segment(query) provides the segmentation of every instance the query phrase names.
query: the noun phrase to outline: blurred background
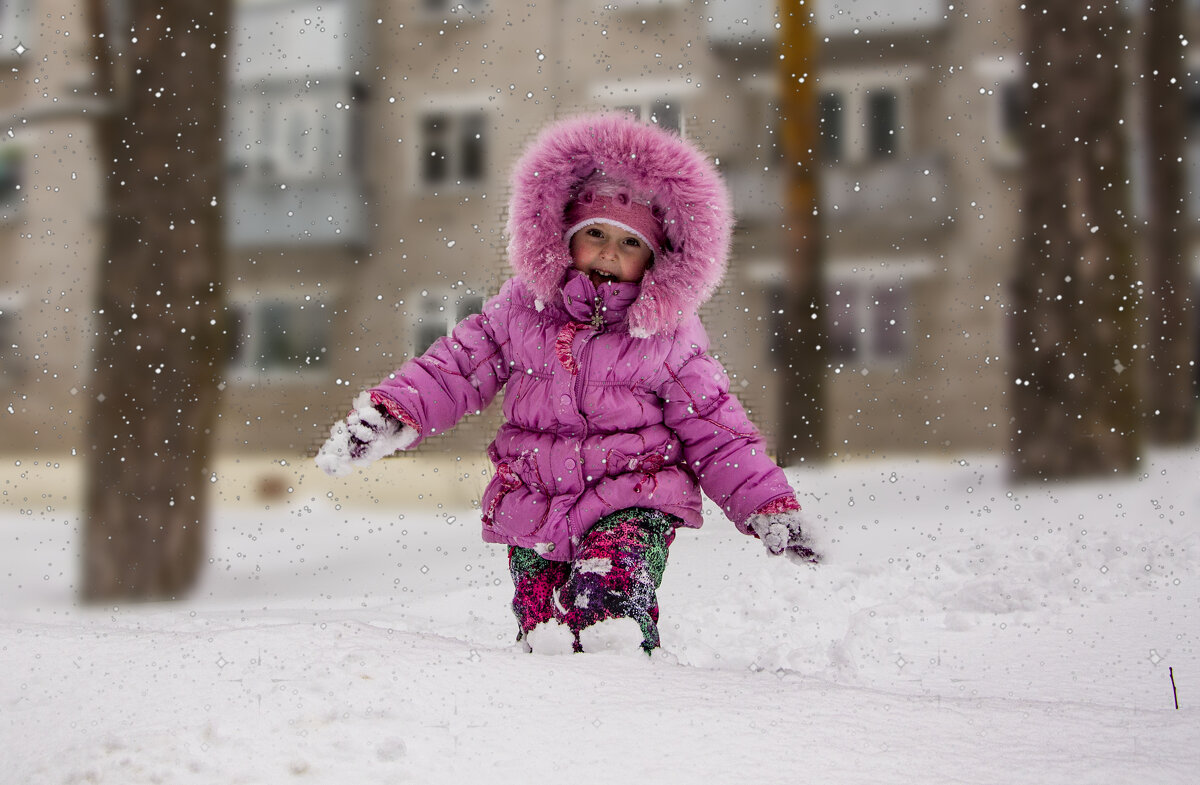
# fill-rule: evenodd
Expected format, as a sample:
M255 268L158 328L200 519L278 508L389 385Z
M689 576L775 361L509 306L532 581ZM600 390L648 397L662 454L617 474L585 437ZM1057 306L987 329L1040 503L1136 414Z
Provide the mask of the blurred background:
M1026 223L1039 205L1032 186L1045 178L1068 196L1049 198L1054 209L1081 220L1077 239L1063 241L1068 268L1079 261L1113 264L1126 289L1116 293L1113 318L1137 317L1110 343L1124 395L1116 402L1140 423L1166 406L1149 401L1163 386L1148 355L1167 342L1185 361L1172 361L1176 415L1155 437L1153 427L1111 426L1127 435L1134 455L1148 439L1194 441L1197 340L1194 304L1200 278L1200 56L1187 37L1200 33L1200 1L1105 3L1097 39L1038 29L1039 19L1089 19L1077 4L1015 0L241 0L192 6L224 9L225 17L191 11L212 42L190 50L174 4L0 0L0 450L5 456L5 504L77 503L96 521L123 516L145 522L217 483L227 503L262 503L292 492L301 480L323 495L336 486L308 469L307 457L354 395L445 334L509 276L503 235L509 166L530 138L551 119L587 109L628 112L688 137L716 161L731 188L738 222L728 278L701 315L735 390L783 460L849 460L929 453L1011 455L1029 405L1030 359L1051 352L1049 340L1022 349L1022 316L1069 311L1080 323L1105 322L1106 305L1031 282L1041 230L1055 221ZM499 406L402 459L422 465L419 482L389 489L373 480L372 494L471 500L482 486L484 452ZM1087 191L1079 178L1049 172L1075 148L1106 153L1098 169L1107 213L1066 205L1073 191ZM172 359L199 342L208 357L198 378L173 377L175 387L197 387L191 403L135 393L172 374ZM173 437L153 438L138 428L159 403L165 423L204 436L181 451L183 463L145 471L134 464L170 452ZM180 177L171 155L186 146L204 178L181 177L176 187L155 191L163 183L138 154L157 155ZM184 348L147 338L127 346L113 314L171 326ZM1055 108L1102 110L1091 137L1053 126ZM210 125L211 156L198 145L171 143L199 125L163 105L163 92ZM155 251L156 261L140 262L114 251L132 230L161 220L158 233L136 244ZM819 329L802 330L794 292L807 272ZM1156 253L1167 254L1173 299L1155 311ZM152 217L165 198L199 184L196 204ZM181 237L193 211L219 234ZM793 354L797 334L816 359L798 370ZM1056 132L1038 158L1030 128ZM102 499L104 488L125 477L117 508ZM1152 239L1160 217L1170 216L1165 251ZM189 405L212 411L201 423L181 424ZM193 305L202 319L178 329L173 319ZM788 418L804 399L806 433ZM144 218L125 203L150 193ZM796 394L798 373L820 383ZM1057 419L1084 419L1076 402ZM1088 75L1098 59L1111 84ZM1072 473L1056 463L1030 475ZM1056 58L1032 56L1063 42ZM1058 402L1076 393L1044 388ZM183 87L162 86L185 70Z

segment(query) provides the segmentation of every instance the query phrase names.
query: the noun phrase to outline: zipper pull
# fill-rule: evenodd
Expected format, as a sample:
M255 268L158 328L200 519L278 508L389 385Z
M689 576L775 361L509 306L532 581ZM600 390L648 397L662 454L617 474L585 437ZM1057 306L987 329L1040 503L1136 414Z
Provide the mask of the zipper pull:
M598 296L595 301L594 310L591 319L591 327L597 332L603 332L605 326L603 314L603 307Z

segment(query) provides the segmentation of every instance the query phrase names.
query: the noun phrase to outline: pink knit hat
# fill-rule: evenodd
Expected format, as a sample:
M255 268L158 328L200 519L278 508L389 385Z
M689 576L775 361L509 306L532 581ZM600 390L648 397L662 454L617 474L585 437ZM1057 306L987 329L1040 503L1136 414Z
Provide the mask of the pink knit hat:
M587 226L602 223L611 224L631 233L643 241L658 258L662 255L666 241L666 233L658 212L649 199L637 199L629 189L601 175L586 179L580 186L577 195L567 206L564 223L569 227L563 236L568 244L575 233Z

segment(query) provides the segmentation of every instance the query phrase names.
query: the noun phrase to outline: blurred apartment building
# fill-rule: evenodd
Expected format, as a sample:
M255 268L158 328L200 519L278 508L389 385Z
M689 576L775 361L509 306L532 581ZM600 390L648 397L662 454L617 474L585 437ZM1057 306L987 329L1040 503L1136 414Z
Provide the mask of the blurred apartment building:
M774 291L786 285L780 237L783 162L778 143L775 4L770 0L558 0L536 5L515 0L240 0L231 56L227 142L228 329L231 333L220 446L281 454L309 449L356 392L425 348L497 289L508 273L502 234L509 164L547 121L579 110L627 111L691 137L718 161L732 189L739 225L729 275L703 317L737 392L768 435L789 394L776 383ZM1003 311L1017 249L1021 151L1015 141L1022 67L1016 0L816 0L822 167L831 358L827 401L834 449L849 456L928 450L972 451L1002 446L1008 439ZM66 452L79 445L89 388L92 294L100 251L96 235L102 167L92 147L87 22L77 4L63 0L0 0L0 450ZM1191 79L1189 177L1193 214L1200 215L1200 95ZM480 450L496 415L493 410L446 437L439 448Z

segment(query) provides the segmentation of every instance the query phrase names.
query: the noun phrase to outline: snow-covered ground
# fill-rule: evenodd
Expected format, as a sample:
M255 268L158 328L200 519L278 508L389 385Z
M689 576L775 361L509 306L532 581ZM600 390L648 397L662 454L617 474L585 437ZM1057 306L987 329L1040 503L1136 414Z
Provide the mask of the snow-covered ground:
M212 521L211 564L194 598L177 604L82 609L75 604L78 511L45 504L7 483L0 513L0 667L0 781L15 783L595 783L619 781L745 783L1194 783L1200 781L1200 483L1200 449L1152 454L1140 476L1097 483L1010 488L999 459L982 456L840 464L790 472L831 541L825 565L811 570L765 556L760 545L712 514L705 529L678 536L660 595L665 656L529 655L516 650L503 551L478 542L476 513L425 506L400 509L364 494L327 495L299 483L283 502L219 504ZM400 463L384 467L403 482Z

